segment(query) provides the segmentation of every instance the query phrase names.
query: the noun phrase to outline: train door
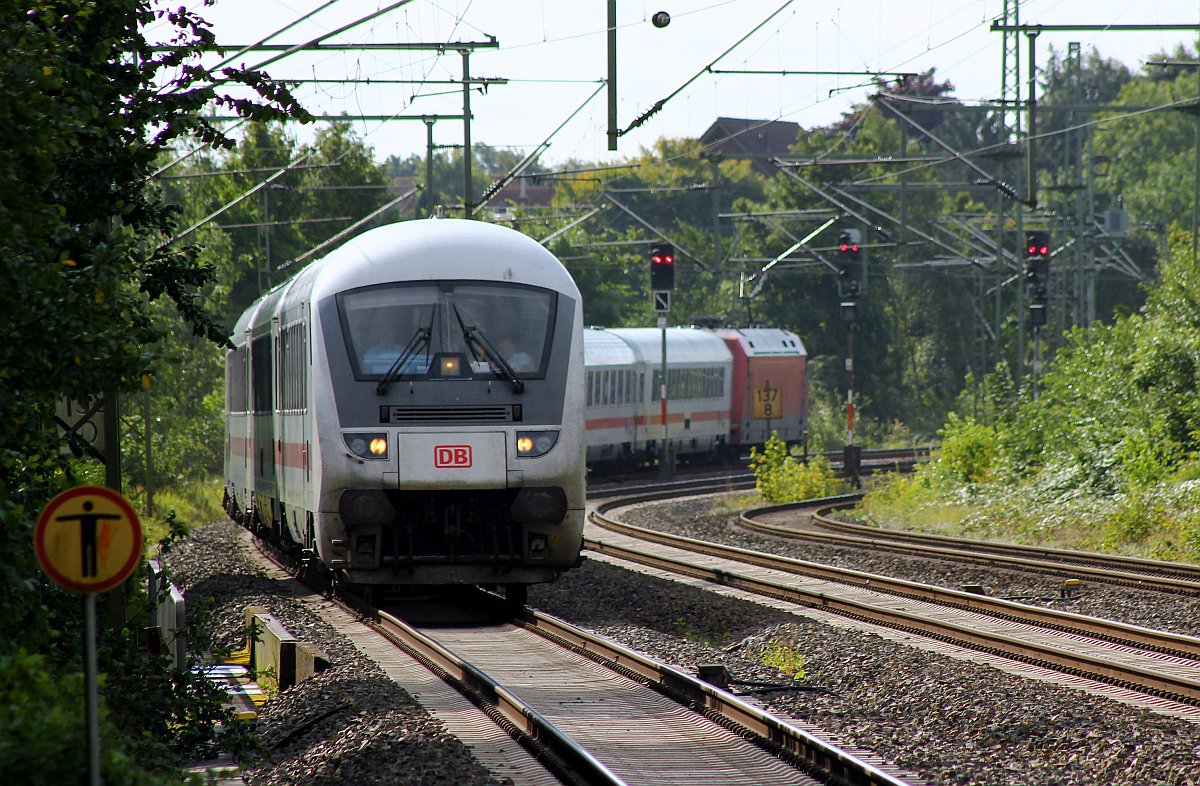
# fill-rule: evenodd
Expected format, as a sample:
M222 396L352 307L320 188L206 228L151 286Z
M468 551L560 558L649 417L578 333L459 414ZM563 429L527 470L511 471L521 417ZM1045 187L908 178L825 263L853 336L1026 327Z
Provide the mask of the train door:
M302 441L303 477L305 520L301 522L295 522L295 526L301 530L301 542L308 548L315 548L315 535L309 523L317 508L317 496L314 489L312 469L313 457L312 447L315 436L313 432L312 399L313 374L312 361L314 353L312 345L313 339L311 302L305 304L301 332L304 342L301 360L303 378L300 384L302 427L300 437Z
M253 503L262 524L270 523L273 513L269 501L276 497L276 445L273 358L273 338L270 331L253 338L250 346L251 358L251 403L253 426Z
M639 365L631 372L635 377L634 401L632 405L632 411L634 412L633 441L632 447L635 453L645 449L646 437L648 425L648 399L646 386L647 382L644 368Z

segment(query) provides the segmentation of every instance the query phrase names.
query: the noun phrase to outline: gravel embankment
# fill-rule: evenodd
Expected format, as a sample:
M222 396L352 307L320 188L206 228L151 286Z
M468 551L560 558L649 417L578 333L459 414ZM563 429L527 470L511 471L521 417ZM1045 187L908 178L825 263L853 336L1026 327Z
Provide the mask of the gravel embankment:
M934 783L992 786L1028 785L1183 786L1200 784L1200 727L1097 697L934 654L865 633L836 628L761 606L627 571L592 560L553 583L531 588L529 604L692 671L699 664L724 663L738 680L786 681L782 674L761 664L761 652L770 646L803 655L804 684L820 690L764 694L774 709L830 731L843 743L874 752ZM333 657L335 668L276 698L265 707L259 726L272 758L247 774L251 783L323 784L328 783L492 783L462 745L451 739L398 687L387 685L377 667L362 665L349 647L296 600L278 594L236 551L236 525L224 522L199 529L168 559L177 580L192 597L213 596L218 640L240 644L243 607L251 602L267 606L300 636L311 639ZM692 536L829 561L933 583L982 583L996 594L1057 595L1058 581L1046 578L997 579L989 570L935 568L904 558L835 554L736 531L725 516L708 514L708 502L687 500L622 514L633 523L680 530ZM1111 591L1114 597L1103 602L1120 619L1177 619L1182 630L1194 631L1198 618L1188 602L1152 595L1122 609L1118 600L1128 591ZM1073 609L1098 614L1099 595L1109 593L1093 587ZM328 711L331 716L304 726Z
M244 766L243 777L248 783L275 786L434 786L499 786L508 782L491 776L474 758L468 749L375 664L360 657L355 647L277 583L265 577L245 552L239 526L226 520L199 528L163 558L173 581L185 592L190 615L204 602L213 612L209 626L215 646L233 651L245 645L244 608L251 604L266 607L299 639L317 646L329 656L332 667L269 700L260 713L257 726L264 750L262 761Z
M1072 577L1068 568L1059 576L1034 574L832 546L824 546L754 533L737 526L735 516L711 512L712 503L702 497L677 502L653 504L621 512L618 518L631 524L709 541L939 586L958 588L970 584L982 585L989 595L1189 635L1200 635L1200 599L1170 596L1162 593L1088 582L1079 598L1062 599L1060 589L1063 580Z

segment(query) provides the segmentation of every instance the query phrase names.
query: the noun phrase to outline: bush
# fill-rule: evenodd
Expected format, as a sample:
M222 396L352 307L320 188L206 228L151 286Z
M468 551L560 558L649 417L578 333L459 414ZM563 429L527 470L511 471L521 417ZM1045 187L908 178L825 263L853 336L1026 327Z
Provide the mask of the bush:
M964 418L952 413L946 425L941 431L942 441L935 458L926 471L934 485L949 487L984 484L991 479L998 452L998 439L995 430L989 426L977 422L972 418Z
M822 455L813 456L807 464L797 461L791 454L788 444L773 434L760 453L756 448L752 448L750 466L756 477L756 487L763 500L776 504L828 496L839 492L843 485L836 477L828 460Z
M82 782L87 766L87 733L84 720L84 676L79 672L55 675L51 664L44 656L19 651L12 655L0 656L0 769L7 783L19 783L25 786L55 786ZM101 701L100 705L101 759L102 782L111 786L165 786L179 781L167 774L153 775L135 763L123 746L125 738L114 729Z

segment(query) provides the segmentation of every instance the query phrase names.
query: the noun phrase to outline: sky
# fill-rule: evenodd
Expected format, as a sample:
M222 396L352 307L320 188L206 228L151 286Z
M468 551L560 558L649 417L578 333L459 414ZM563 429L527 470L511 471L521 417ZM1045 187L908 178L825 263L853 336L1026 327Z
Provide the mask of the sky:
M606 15L606 0L413 0L322 42L348 44L487 42L494 36L497 46L476 48L468 59L471 76L509 79L471 95L471 142L527 151L550 139L542 164L570 161L611 162L638 154L662 137L699 137L718 116L798 122L804 128L831 124L872 93L869 73L922 72L934 67L936 80L953 82L955 96L964 101L997 99L1001 91L1002 34L989 29L1003 11L1003 0L791 0L617 0L618 126L624 130L658 101L670 98L647 122L620 137L617 152L608 151ZM464 60L458 52L373 50L297 52L265 68L274 78L307 80L293 91L313 113L409 117L462 114L462 86L432 82L461 80ZM394 4L398 0L217 0L211 7L194 0L188 6L210 22L219 42L230 50L274 35L270 43L295 44L311 41ZM1050 25L1200 25L1200 6L1192 0L1029 0L1020 4L1020 23ZM1039 65L1074 42L1138 69L1153 54L1196 42L1194 31L1103 31L1044 32L1035 39ZM354 120L355 130L379 157L425 155L427 128L420 120ZM464 141L462 120L439 120L433 126L434 144L459 145ZM275 53L245 53L235 62L251 67ZM1022 93L1027 75L1028 39L1020 37ZM670 24L660 28L651 22L659 10L671 15ZM840 74L785 74L781 71L857 72ZM769 74L710 73L714 71L765 71ZM393 84L379 80L413 80L415 84ZM312 132L296 127L301 142Z

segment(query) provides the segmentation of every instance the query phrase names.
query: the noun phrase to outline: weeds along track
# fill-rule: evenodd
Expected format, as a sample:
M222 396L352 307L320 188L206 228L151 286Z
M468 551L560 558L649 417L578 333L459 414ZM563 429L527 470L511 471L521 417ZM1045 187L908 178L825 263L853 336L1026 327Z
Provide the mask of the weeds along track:
M1200 566L1145 559L978 540L878 528L846 520L856 500L848 499L829 504L796 503L750 509L740 515L740 523L748 529L769 535L823 544L884 551L921 557L975 563L1024 571L1200 597Z

